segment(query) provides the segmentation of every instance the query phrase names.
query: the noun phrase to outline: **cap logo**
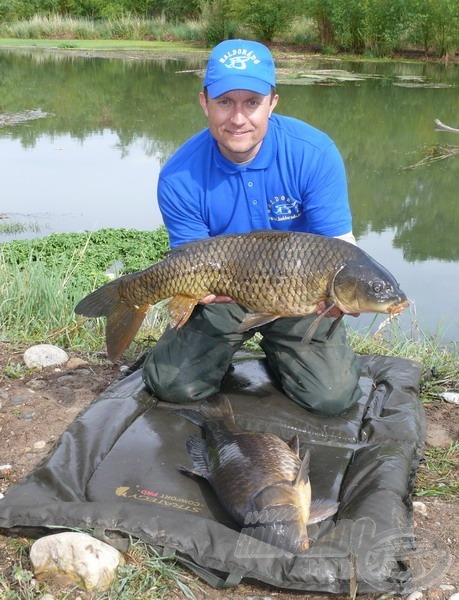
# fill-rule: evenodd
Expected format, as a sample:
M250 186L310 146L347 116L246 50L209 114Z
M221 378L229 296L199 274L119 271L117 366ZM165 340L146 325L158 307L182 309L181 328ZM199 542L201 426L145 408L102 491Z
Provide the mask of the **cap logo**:
M227 68L231 69L244 70L247 68L247 62L252 61L254 65L259 64L260 61L252 51L248 51L245 49L236 49L232 51L227 53L223 57L219 59L219 62Z

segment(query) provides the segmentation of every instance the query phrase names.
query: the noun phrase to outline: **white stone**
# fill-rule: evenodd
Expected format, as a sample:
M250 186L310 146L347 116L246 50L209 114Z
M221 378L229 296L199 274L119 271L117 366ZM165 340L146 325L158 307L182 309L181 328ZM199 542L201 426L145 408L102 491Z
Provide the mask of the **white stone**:
M449 600L459 600L459 593L456 593L452 594L449 598Z
M117 567L124 563L123 555L114 548L86 534L75 532L66 532L41 538L32 545L30 553L30 558L36 580L49 579L54 579L67 585L75 584L90 590L105 590L109 587L115 576Z
M459 393L457 392L445 392L441 394L440 395L444 401L445 400L446 402L455 404L459 405Z
M424 516L426 516L428 511L427 512L427 507L425 503L418 501L414 501L413 503L413 507L415 511L423 515Z
M28 348L24 353L23 358L25 363L28 368L43 368L65 364L69 359L69 357L65 351L53 345L47 344L40 344Z
M407 596L406 600L420 600L423 596L422 592L420 591L415 591L413 592Z

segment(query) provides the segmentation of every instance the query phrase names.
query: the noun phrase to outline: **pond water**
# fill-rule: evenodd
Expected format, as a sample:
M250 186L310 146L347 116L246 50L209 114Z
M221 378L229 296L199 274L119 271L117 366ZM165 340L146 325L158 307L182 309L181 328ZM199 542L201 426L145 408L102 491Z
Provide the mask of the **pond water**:
M207 124L197 101L205 55L185 60L86 57L39 51L0 50L0 241L41 236L53 232L95 230L104 227L154 229L162 223L156 200L157 176L162 164L183 141ZM459 134L435 131L435 118L452 127L459 127L459 66L430 64L340 61L304 58L295 64L295 78L287 63L278 62L280 102L276 112L298 117L327 132L337 143L347 167L355 234L360 246L394 274L412 302L411 311L402 316L403 327L419 326L423 332L441 336L444 341L459 341L459 204L458 199L459 155L408 168L429 156L429 148L436 146L441 155L459 144ZM11 115L33 110L40 117L13 124ZM23 223L24 232L5 233L8 224ZM353 320L352 326L367 327L373 319L365 317Z

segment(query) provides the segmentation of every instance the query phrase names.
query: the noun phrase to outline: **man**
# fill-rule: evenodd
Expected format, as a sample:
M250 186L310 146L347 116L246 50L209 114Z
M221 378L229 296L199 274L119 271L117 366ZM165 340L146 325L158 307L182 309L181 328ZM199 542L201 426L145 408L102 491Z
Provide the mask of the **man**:
M279 99L275 87L275 66L268 48L258 42L243 40L227 40L216 46L210 56L199 101L208 121L208 127L188 140L168 161L160 173L158 188L158 200L172 247L191 241L221 234L249 232L260 229L273 229L307 232L342 238L355 244L347 193L346 174L341 156L330 137L305 123L273 113ZM181 402L204 399L218 391L235 351L256 332L235 333L247 311L229 298L212 296L203 299L183 328L167 330L147 357L144 366L144 381L154 394L164 401ZM300 318L283 318L258 328L263 337L261 344L273 373L281 384L286 395L305 408L323 415L339 415L356 403L361 394L358 382L360 371L358 360L347 342L344 328L341 323L329 339L325 336L332 322L324 318L310 344L302 345L301 340L316 315ZM329 315L335 318L342 314L335 308ZM321 305L318 314L326 307Z

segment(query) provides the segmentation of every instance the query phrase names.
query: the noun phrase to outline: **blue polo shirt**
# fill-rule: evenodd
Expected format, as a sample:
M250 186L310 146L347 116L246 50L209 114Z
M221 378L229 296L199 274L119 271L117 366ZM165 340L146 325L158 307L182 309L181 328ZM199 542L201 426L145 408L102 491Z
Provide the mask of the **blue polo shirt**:
M324 133L297 119L273 114L269 120L268 131L254 160L247 165L237 165L224 158L208 129L201 131L182 145L166 163L160 173L158 185L158 203L173 247L186 242L226 233L242 233L262 229L288 230L334 236L344 235L353 229L348 200L346 174L341 156L332 140Z

